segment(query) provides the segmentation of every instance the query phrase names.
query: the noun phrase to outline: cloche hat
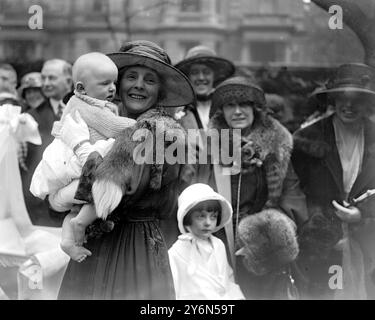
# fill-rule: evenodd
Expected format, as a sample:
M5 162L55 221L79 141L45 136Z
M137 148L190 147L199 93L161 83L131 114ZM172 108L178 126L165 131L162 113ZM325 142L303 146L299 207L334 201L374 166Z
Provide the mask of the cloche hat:
M213 190L209 185L201 183L196 183L186 188L181 194L178 199L178 211L177 213L178 225L180 232L184 234L187 232L183 224L183 220L187 213L195 206L200 203L204 201L211 200L216 200L220 203L221 207L221 218L220 225L217 226L214 231L215 232L221 229L225 225L229 222L232 217L232 208L229 202L222 196L218 193Z
M39 72L32 72L24 75L21 80L21 84L19 88L19 92L22 97L24 98L25 92L26 89L31 88L42 88L42 80L41 73Z
M216 87L212 97L212 103L210 111L210 116L214 115L217 109L221 108L224 104L233 100L233 99L243 101L250 101L254 102L261 107L266 105L266 101L264 91L257 85L253 83L245 77L239 76L235 76L237 77L232 77L224 81Z

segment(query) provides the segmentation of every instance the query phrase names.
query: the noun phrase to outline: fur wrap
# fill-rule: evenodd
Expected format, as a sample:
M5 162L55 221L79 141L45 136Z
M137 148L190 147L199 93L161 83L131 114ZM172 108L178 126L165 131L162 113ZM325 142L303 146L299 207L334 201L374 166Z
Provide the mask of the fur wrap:
M263 275L273 271L278 271L288 264L295 260L299 252L296 234L296 227L293 221L283 213L273 209L266 209L258 213L246 217L240 221L238 228L238 234L243 246L236 254L245 256L243 262L246 268L251 272L257 275Z
M247 136L242 136L241 156L242 160L241 168L243 172L250 170L256 166L264 165L266 173L268 190L268 200L265 206L272 207L277 204L282 192L283 182L286 176L293 146L293 139L289 131L276 120L267 115L260 114L254 120L251 131ZM229 129L224 117L222 110L218 109L210 121L210 127L218 129Z
M140 144L150 138L149 143L144 145L152 146L152 158L149 188L158 191L161 187L163 171L163 163L168 162L165 158L165 150L173 143L178 151L186 146L186 133L182 127L170 116L160 109L150 109L139 117L136 123L133 127L124 129L116 139L111 149L100 164L97 167L93 176L94 182L92 188L93 199L98 217L105 219L118 205L125 194L131 194L136 191L142 172L143 165L137 165L134 158L140 156L139 149ZM162 156L162 163L155 163L157 149L164 146ZM138 141L134 134L138 134L145 139ZM174 141L169 141L170 139L165 136L174 137ZM143 157L147 160L147 154ZM144 148L145 152L150 151Z

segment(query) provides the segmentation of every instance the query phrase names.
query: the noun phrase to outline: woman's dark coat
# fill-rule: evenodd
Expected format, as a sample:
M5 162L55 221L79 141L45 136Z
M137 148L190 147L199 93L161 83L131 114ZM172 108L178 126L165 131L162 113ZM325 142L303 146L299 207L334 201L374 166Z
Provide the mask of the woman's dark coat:
M345 200L349 201L361 195L368 190L375 188L375 125L369 121L365 123L365 145L361 172L357 178L348 196L346 196L343 185L343 173L338 150L336 146L332 115L296 132L294 136L294 150L292 156L292 162L301 184L302 189L306 195L309 212L309 220L299 230L300 255L298 261L301 273L300 284L308 298L333 298L334 291L329 287L329 281L332 275L329 271L330 267L335 265L342 266L342 251L333 248L342 237L342 227L341 220L336 216L332 203L332 199L341 203ZM373 198L367 202L357 205L363 215L361 222L350 225L349 230L352 237L360 246L365 257L366 283L369 297L374 295L375 266L374 262L375 254L368 254L375 251L375 224L373 220L375 213L375 199Z

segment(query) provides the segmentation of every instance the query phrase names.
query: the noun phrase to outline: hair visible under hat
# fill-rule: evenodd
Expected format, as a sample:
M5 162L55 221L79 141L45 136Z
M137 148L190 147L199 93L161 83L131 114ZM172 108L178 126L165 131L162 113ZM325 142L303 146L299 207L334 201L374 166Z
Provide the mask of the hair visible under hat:
M138 66L146 67L156 72L161 80L162 84L160 89L164 92L159 96L158 105L165 107L174 107L183 106L195 103L195 94L191 84L183 73L171 65L170 59L167 53L160 47L156 44L152 42L144 40L138 40L125 43L118 52L107 54L115 63L119 71L119 75L118 79L121 80L124 70L129 67Z
M218 85L219 83L232 76L235 72L235 67L232 62L226 59L217 56L216 52L212 49L203 45L199 45L194 47L190 48L183 60L182 60L174 66L182 71L185 75L189 76L191 66L194 64L202 64L206 65L212 69L214 73L214 87Z
M221 206L218 200L208 200L201 202L196 205L187 212L183 219L183 225L186 226L190 226L192 223L191 216L194 211L199 211L203 210L199 208L199 206L206 202L211 201L215 201L216 203L215 210L217 209L218 214L217 218L217 222L216 224L217 226L220 225L221 221Z
M242 102L247 101L253 102L257 107L262 108L266 103L265 96L263 90L258 86L254 84L244 77L233 77L228 79L223 82L218 86L213 94L212 99L212 110L216 110L220 108L225 104L232 101Z

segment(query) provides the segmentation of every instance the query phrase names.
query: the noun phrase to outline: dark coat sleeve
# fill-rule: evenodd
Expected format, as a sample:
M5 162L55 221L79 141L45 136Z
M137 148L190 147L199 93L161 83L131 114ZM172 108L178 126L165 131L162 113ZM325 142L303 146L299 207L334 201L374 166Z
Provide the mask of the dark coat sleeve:
M295 172L291 163L289 163L287 174L284 180L282 194L280 198L279 204L281 208L288 216L294 220L297 226L301 226L308 218L308 213L306 203L306 198L304 194L300 188L299 180Z

